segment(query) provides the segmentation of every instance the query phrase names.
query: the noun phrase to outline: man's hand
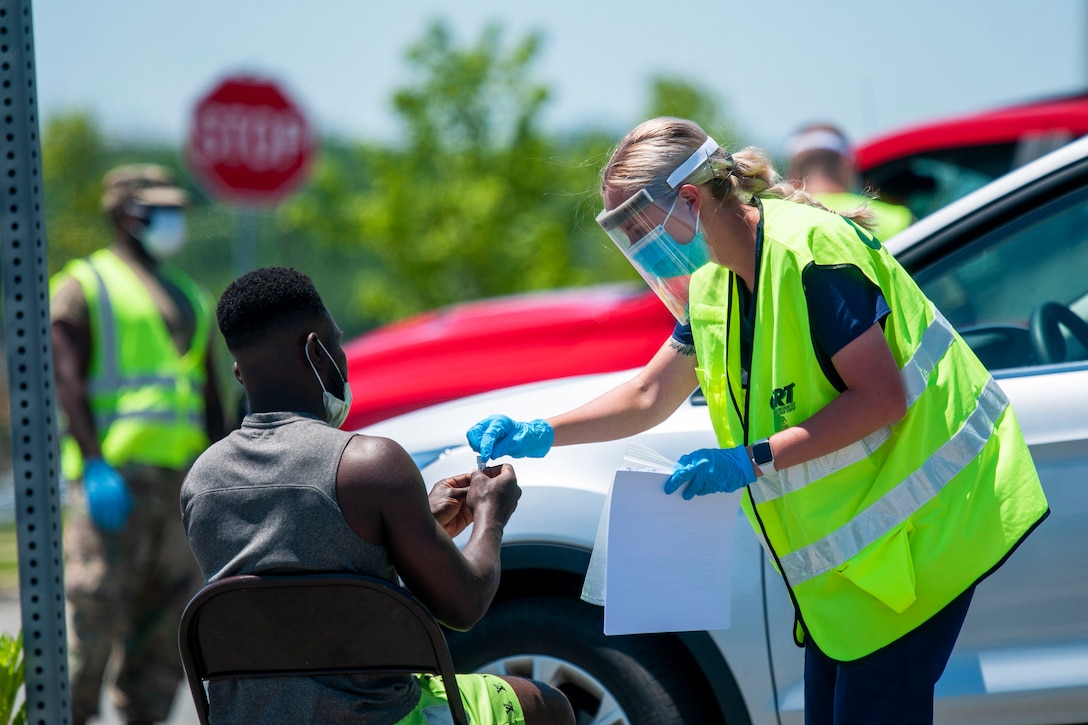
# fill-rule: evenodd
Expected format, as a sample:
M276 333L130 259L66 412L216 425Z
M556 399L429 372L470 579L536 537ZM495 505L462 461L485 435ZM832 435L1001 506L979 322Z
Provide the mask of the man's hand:
M132 496L122 476L111 466L100 458L93 458L85 461L83 483L91 517L96 526L106 532L116 532L124 529L133 505Z
M515 472L509 463L472 472L466 502L468 508L472 513L473 519L479 521L486 517L504 527L516 507L522 491L517 483Z
M466 473L458 476L444 479L435 484L429 495L430 507L435 519L452 538L460 534L473 520L472 512L466 503L472 473Z

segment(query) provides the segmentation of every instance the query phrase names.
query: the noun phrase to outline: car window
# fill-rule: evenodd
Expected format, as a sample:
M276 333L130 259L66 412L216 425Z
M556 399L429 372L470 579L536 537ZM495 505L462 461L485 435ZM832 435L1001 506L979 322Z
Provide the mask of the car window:
M906 205L919 219L1008 172L1015 163L1016 144L1009 143L957 148L904 157L871 169L864 174L864 183L884 200Z
M1088 216L1088 190L1081 190L1039 207L1013 221L986 234L952 254L915 273L917 283L957 329L989 368L996 369L1087 359L1083 329L1078 340L1069 325L1055 325L1055 306L1041 308L1049 302L1072 311L1080 321L1088 317Z
M1045 129L1035 132L1025 133L1015 142L960 146L901 157L868 170L863 175L863 184L884 200L904 205L919 219L962 197L1004 174L1070 142L1076 136L1063 129Z

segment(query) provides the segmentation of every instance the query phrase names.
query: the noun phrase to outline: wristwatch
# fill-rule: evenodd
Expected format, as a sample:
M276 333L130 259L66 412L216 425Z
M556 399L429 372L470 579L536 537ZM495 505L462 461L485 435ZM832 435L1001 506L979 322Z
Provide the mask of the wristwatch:
M767 471L767 465L770 464L770 470L774 470L774 464L775 458L769 442L769 438L764 438L752 444L751 449L752 460L757 467L763 471Z

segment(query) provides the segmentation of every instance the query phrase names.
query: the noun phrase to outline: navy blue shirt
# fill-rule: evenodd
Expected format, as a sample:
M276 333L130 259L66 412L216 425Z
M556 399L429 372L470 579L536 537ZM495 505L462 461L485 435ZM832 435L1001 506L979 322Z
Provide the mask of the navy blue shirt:
M877 322L881 322L891 311L881 290L856 267L851 265L827 266L811 265L804 271L804 285L808 310L818 357L826 363L825 368L836 387L840 389L844 387L830 364L830 358ZM694 345L690 324L678 323L671 336L681 344Z

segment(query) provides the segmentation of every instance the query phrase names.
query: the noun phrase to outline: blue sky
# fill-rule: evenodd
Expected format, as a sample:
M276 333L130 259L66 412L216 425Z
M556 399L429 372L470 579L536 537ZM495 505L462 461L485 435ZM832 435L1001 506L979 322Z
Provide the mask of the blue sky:
M371 0L189 0L182 2L122 0L47 0L33 4L40 112L46 121L52 114L78 109L91 111L109 136L151 138L180 143L188 130L194 102L225 74L249 72L277 79L300 102L316 129L358 139L395 139L400 131L390 103L392 90L408 80L403 55L432 19L445 19L460 43L474 43L487 23L499 23L509 43L536 29L545 36L535 75L553 91L543 118L546 130L559 131L590 124L623 134L643 118L650 78L656 74L686 78L719 99L744 135L742 140L778 152L785 137L799 125L818 119L836 122L857 139L925 120L1088 87L1088 4L1080 0L915 0L895 3L878 0L735 2L724 0L688 0L684 3L601 0L550 0L544 4L489 0L375 2Z

